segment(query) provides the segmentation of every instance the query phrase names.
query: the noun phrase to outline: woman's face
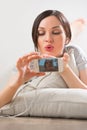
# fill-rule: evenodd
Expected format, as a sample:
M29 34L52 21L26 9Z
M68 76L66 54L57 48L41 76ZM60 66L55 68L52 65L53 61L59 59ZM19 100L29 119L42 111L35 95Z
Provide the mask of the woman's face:
M55 16L50 16L48 17L47 17L40 22L38 29L38 50L39 50L41 54L48 54L54 56L61 56L63 53L64 46L66 41L66 36L63 28L61 24Z

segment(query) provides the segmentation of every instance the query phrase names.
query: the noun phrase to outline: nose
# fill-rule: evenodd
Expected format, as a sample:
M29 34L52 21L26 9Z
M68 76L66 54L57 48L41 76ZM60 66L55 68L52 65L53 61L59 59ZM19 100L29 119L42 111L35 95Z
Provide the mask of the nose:
M53 38L51 34L50 33L46 33L45 38L45 42L51 43L52 41L53 43Z

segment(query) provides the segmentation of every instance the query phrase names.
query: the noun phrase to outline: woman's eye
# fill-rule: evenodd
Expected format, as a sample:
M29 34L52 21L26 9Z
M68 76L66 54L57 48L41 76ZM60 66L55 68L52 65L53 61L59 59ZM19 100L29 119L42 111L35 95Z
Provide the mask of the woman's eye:
M40 36L45 34L45 32L43 31L38 31L38 35Z
M54 31L51 33L57 35L61 34L61 31Z

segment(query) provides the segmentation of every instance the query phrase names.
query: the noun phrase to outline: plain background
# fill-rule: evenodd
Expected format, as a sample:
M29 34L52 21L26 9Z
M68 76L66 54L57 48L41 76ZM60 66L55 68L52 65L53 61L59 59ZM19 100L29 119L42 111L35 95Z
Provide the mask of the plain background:
M83 18L87 19L87 0L0 0L0 75L5 71L11 66L15 64L18 58L19 57L30 52L34 50L31 35L31 31L33 22L37 15L41 12L48 9L53 9L62 11L68 19L71 22L78 18ZM86 27L83 32L79 35L79 37L74 40L76 41L73 41L73 44L77 44L81 46L84 50L85 52L87 49L87 27Z

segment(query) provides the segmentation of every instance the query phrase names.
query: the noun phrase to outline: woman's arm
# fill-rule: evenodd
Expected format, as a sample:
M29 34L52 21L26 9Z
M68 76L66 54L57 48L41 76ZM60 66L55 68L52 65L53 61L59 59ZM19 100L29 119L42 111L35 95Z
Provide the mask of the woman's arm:
M87 89L87 85L78 77L77 76L72 70L69 66L61 73L62 78L64 79L66 83L69 87L70 88L80 88ZM86 76L87 78L87 75Z
M0 91L0 107L1 107L10 102L11 102L12 99L19 87L34 76L41 76L45 74L46 73L38 73L31 71L29 67L29 63L31 60L41 58L40 54L39 56L38 53L34 52L32 53L31 53L22 57L18 59L17 63L17 67L18 71L16 75L12 78L9 80L9 82L4 89Z
M66 83L69 87L70 88L80 88L87 89L87 77L86 79L87 75L87 69L83 71L80 71L79 75L80 74L79 78L76 74L75 74L68 64L67 64L69 60L69 58L68 54L65 53L63 58L64 62L64 71L60 73L60 74Z
M10 80L8 84L7 84L5 88L0 91L0 107L1 107L10 102L11 102L12 99L16 92L20 86L18 82L17 82L15 78L17 78L17 74L15 77L14 75L14 78ZM14 80L14 84L13 82Z

